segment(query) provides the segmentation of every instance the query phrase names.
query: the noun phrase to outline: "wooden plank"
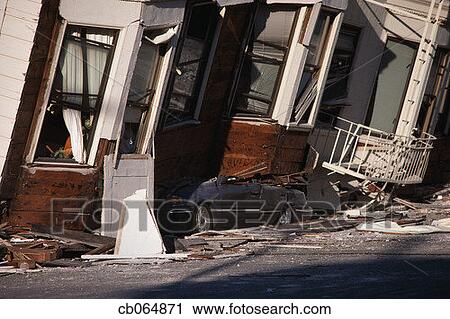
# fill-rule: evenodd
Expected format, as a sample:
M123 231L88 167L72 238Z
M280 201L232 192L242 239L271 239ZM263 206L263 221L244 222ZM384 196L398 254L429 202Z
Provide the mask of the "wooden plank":
M115 243L108 243L89 251L84 255L95 255L102 254L114 248L115 247Z
M3 96L0 96L0 118L3 117L10 119L15 119L16 117L17 111L19 107L20 101L15 99L8 98Z
M51 234L51 228L47 226L41 225L32 225L32 233L47 238L55 239L65 241L83 244L93 247L102 247L106 245L115 245L116 238L94 235L86 232L69 230L64 230L64 234Z
M41 5L40 1L19 0L8 0L7 4L7 8L10 9L15 9L33 16L37 18L39 16L40 8L41 10Z
M6 97L11 99L20 100L24 84L24 80L21 80L10 78L4 75L0 74L0 96Z
M2 34L13 36L17 38L22 39L31 43L33 43L36 27L37 29L37 21L24 21L20 18L18 18L8 14L6 14L4 18L3 23Z
M27 211L32 210L36 212L47 212L51 211L56 212L63 212L69 210L77 209L81 209L88 199L84 197L76 198L72 197L66 198L55 198L54 196L38 195L28 195L20 194L16 195L10 209L13 211Z
M70 212L57 212L53 213L49 212L23 211L11 211L8 220L11 225L31 226L37 224L37 225L48 226L53 225L56 231L62 231L64 226L64 230L76 230L80 231L87 228L91 228L95 226L92 220L92 213Z
M0 0L0 35L2 30L3 20L5 15L7 0Z
M10 139L11 137L14 125L14 121L15 120L4 117L0 117L0 136L6 138Z
M0 136L0 157L1 157L5 158L7 154L8 149L10 144L10 138L8 138Z

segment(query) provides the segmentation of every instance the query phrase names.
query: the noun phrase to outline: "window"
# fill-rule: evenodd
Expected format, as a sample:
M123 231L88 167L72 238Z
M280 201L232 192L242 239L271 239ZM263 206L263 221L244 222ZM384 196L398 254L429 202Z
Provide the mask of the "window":
M295 8L288 8L284 6L277 6L259 5L256 12L239 72L239 76L236 87L235 97L233 103L233 114L246 114L264 116L270 116L277 91L277 84L282 73L285 62L292 32L293 32L297 11Z
M182 32L182 36L178 46L171 78L164 105L165 109L162 119L164 125L169 125L177 122L194 118L197 101L211 47L211 44L219 17L219 10L217 5L211 2L191 4L187 9L184 28Z
M100 29L75 26L68 26L64 38L50 95L49 103L46 107L43 123L35 155L35 160L53 160L85 163L99 112L107 80L115 43L115 31Z
M337 102L342 99L346 98L348 94L348 82L356 49L359 34L359 30L348 26L343 26L340 31L333 56L331 62L326 85L322 101L323 104L332 104Z
M395 131L406 91L409 81L417 50L417 44L412 44L404 41L400 42L393 39L388 39L386 45L381 61L377 79L373 93L367 120L368 125L377 129L392 133Z
M441 136L448 135L449 131L449 106L450 102L448 93L448 89L450 77L449 76L450 50L441 48L437 48L431 68L430 73L416 126L419 130L419 132L429 132L437 136Z
M152 100L155 92L156 81L159 69L160 61L164 53L166 46L165 44L156 44L152 39L162 32L152 31L146 31L143 36L131 82L127 103L124 115L123 125L120 144L120 153L125 154L146 152L142 148L148 124L148 117Z
M334 14L326 11L321 11L315 26L310 42L305 65L295 100L291 121L298 125L299 124L305 124L309 123L311 112L318 95L318 82L320 73L324 59L324 55L330 36L331 27L332 27L334 19Z

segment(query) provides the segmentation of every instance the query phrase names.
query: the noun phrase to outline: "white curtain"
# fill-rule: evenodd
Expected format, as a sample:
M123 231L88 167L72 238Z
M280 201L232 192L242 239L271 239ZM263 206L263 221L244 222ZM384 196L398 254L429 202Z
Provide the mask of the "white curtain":
M62 58L60 67L62 79L62 92L82 94L83 90L83 63L81 46L77 42L70 40L66 40L62 54L65 54ZM62 112L64 121L68 131L69 131L73 157L78 163L84 163L84 149L82 124L81 115L81 111L64 107ZM65 95L64 99L68 102L81 105L82 95Z
M69 132L70 136L73 157L77 162L81 163L85 163L85 155L83 139L83 134L81 118L81 111L63 107L63 116L65 124Z
M80 42L68 39L65 40L62 56L60 61L61 85L62 92L67 93L62 96L64 100L73 104L82 105L83 84L83 56ZM95 95L99 93L109 51L105 47L89 43L87 45L87 59L88 93ZM78 163L85 163L85 152L83 140L83 131L81 111L64 107L63 110L63 118L70 135L73 157ZM112 36L96 34L87 34L87 39L108 44L112 44L113 38ZM89 106L94 107L96 103L96 97L89 97ZM78 32L73 32L73 35L79 36Z

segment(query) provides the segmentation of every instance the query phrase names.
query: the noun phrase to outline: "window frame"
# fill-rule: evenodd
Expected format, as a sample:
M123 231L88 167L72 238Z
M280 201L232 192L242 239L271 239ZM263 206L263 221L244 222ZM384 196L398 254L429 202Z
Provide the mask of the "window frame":
M179 65L179 61L183 52L183 48L189 28L189 24L192 18L192 9L199 6L216 5L209 0L200 0L187 5L185 11L185 16L181 30L175 53L172 65L172 69L167 84L163 99L162 106L163 113L161 113L158 123L158 129L164 129L181 125L187 123L198 122L200 114L201 103L203 100L204 88L210 72L212 60L216 49L218 33L221 27L221 19L220 8L217 8L217 21L211 25L212 29L208 31L207 37L205 41L205 47L202 53L202 57L198 59L199 65L196 75L192 97L195 97L195 102L193 102L187 115L174 121L170 121L167 112L171 112L169 106L176 79L175 68Z
M53 39L56 39L52 54L47 58L46 63L49 70L48 79L41 84L40 93L41 98L38 100L35 112L37 113L34 127L30 133L28 141L28 151L24 161L28 164L42 164L54 166L73 166L77 167L90 166L94 166L88 164L91 152L97 148L93 143L94 142L100 113L102 109L102 105L104 101L106 89L111 72L112 63L116 58L120 29L112 27L100 27L77 23L71 23L66 20L62 20L54 30ZM89 137L84 147L86 154L86 159L85 163L80 163L73 160L45 160L48 158L36 158L36 153L43 128L47 107L49 106L54 90L54 83L56 79L56 74L60 60L67 29L71 27L80 28L85 28L91 30L107 30L113 33L113 42L105 64L105 71L99 87L99 91L98 98L96 102L94 120ZM74 109L80 109L77 107L68 107Z
M351 40L353 40L354 48L353 54L351 58L351 62L349 66L349 72L345 75L346 81L346 90L345 94L337 98L340 99L344 99L348 98L349 94L349 82L351 78L351 74L354 68L356 58L359 46L362 30L362 29L356 26L349 24L343 23L339 31L338 37L337 43L338 42L340 36L342 32L347 32L345 33L350 34L355 37ZM336 42L336 47L335 47L331 61L332 63L333 58L336 53L337 48L337 44ZM344 78L339 78L341 79L336 80L333 84L339 82ZM324 95L327 87L328 87L328 83L327 86L324 90ZM327 82L329 77L329 73L328 71ZM321 104L324 102L323 99ZM331 70L331 63L330 68Z
M323 92L325 88L331 61L341 27L344 13L343 11L335 10L325 6L321 6L313 27L314 29L319 21L318 17L323 12L333 16L332 22L330 22L328 34L323 46L323 50L321 54L321 66L318 74L317 87L317 92L314 100L309 107L310 111L306 122L297 124L289 119L287 126L288 130L302 130L309 131L314 127L322 100ZM303 75L304 69L306 66L306 59L309 52L309 42L305 49L305 62L301 73L299 83ZM291 112L295 112L295 101L291 111ZM312 29L311 34L315 31ZM302 118L307 114L303 114Z
M226 116L240 118L252 118L256 119L260 118L265 119L272 117L280 90L291 48L294 41L295 31L299 22L301 10L302 6L291 4L266 4L257 2L251 9L251 14L244 39L239 56L238 62L236 63L237 67L235 75L233 77L233 84L231 90L230 99L228 100L228 104ZM243 112L236 110L235 101L238 94L238 88L244 63L247 55L248 47L250 43L257 16L258 11L261 6L268 6L280 8L286 8L290 10L283 10L286 11L295 11L293 20L285 53L281 62L277 77L275 81L270 103L266 114L260 114L248 112ZM265 58L269 60L271 58Z
M154 45L159 51L156 57L154 57L153 61L155 65L153 72L149 77L149 84L147 90L148 94L143 99L148 101L144 103L139 103L129 100L131 87L131 83L133 79L135 70L138 65L138 61L137 59L133 71L130 82L130 89L128 92L124 113L130 104L139 104L140 108L144 109L144 104L146 109L141 112L141 118L136 136L136 147L133 153L120 153L121 155L130 154L145 154L147 145L146 140L150 126L152 107L158 86L160 85L160 79L162 72L165 56L169 48L167 43ZM144 30L141 39L141 44L145 39L145 33L149 31L154 31L159 29L147 29L149 30ZM123 130L124 120L123 118L120 130ZM120 139L118 142L120 148ZM164 51L164 54L160 51ZM139 50L137 54L139 56Z

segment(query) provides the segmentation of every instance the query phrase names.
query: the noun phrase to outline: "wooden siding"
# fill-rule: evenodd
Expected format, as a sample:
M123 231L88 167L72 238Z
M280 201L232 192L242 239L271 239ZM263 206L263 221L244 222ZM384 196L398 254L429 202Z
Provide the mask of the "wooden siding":
M31 124L41 86L45 87L45 67L52 41L52 36L58 12L59 0L42 0L42 6L36 4L40 1L18 0L8 0L7 13L0 36L0 65L11 63L16 59L23 68L27 63L27 68L23 69L13 68L8 69L9 76L3 81L1 75L5 70L0 67L0 127L4 127L5 133L10 135L0 137L0 171L4 163L1 182L0 195L1 199L9 199L13 196L15 187L23 160L27 139L30 133ZM28 7L38 11L33 16L24 14L22 24L28 31L20 33L22 29L6 28L8 12L15 17L9 18L16 23L21 20L17 20L15 10L23 11ZM5 58L10 62L2 62ZM16 75L12 76L14 70L16 70ZM33 32L27 32L32 28Z
M37 0L1 0L0 3L0 115L0 172L2 172L7 159L8 150L10 145L17 112L20 104L22 92L24 88L27 71L30 65L30 56L32 51L41 8L41 1Z

